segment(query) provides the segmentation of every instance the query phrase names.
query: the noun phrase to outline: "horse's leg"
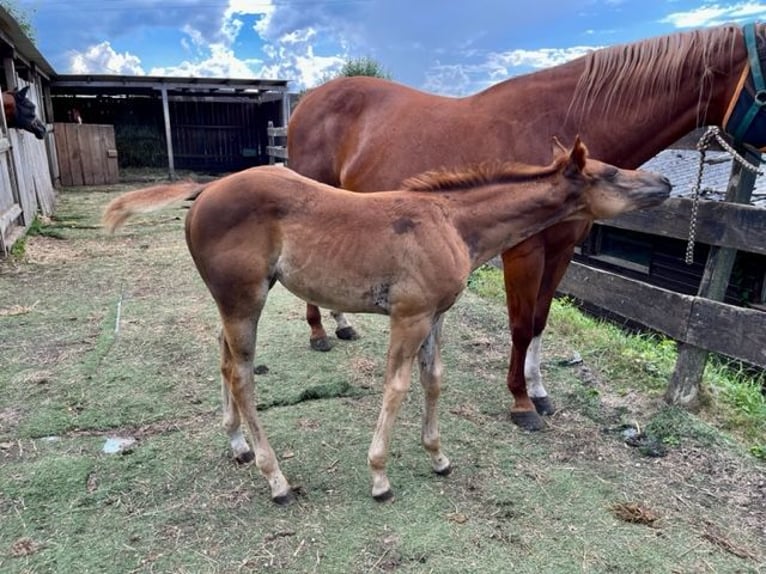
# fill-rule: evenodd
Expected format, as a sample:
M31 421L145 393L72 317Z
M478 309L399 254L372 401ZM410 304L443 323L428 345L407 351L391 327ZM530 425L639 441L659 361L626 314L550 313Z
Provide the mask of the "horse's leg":
M311 304L307 304L306 313L306 319L311 330L310 337L310 345L311 349L325 352L331 350L332 346L324 328L323 328L320 309L316 306Z
M221 379L222 393L223 419L223 426L229 438L231 447L236 461L241 464L247 463L253 460L254 454L248 444L241 427L241 420L239 410L234 402L228 386L226 377L222 375ZM223 364L224 357L229 357L228 350L224 338L223 331L219 336L219 342L221 355Z
M234 406L246 421L250 431L254 446L256 466L269 483L272 500L280 505L290 501L292 497L290 486L281 471L275 455L257 415L254 394L254 385L253 364L255 349L257 323L262 307L262 303L254 312L245 314L239 313L228 315L222 309L221 313L223 324L223 341L221 347L221 371L228 393L223 393L233 402ZM261 302L265 301L265 294Z
M368 453L368 462L372 477L372 497L378 501L386 501L392 499L393 495L385 469L390 438L394 423L402 402L410 386L412 366L416 355L432 327L432 316L422 315L417 317L391 318L390 337L382 405L371 444Z
M546 257L545 267L535 309L533 337L525 362L525 374L528 392L538 413L542 415L551 415L555 413L555 407L543 385L542 374L540 368L542 357L542 334L546 326L552 302L557 288L567 270L574 251L574 244L569 248L556 250L557 255L553 257Z
M423 415L421 441L424 447L430 456L433 470L438 474L444 476L448 475L452 469L450 461L441 451L440 436L438 426L437 403L441 391L442 375L443 370L440 351L441 333L443 318L439 317L434 323L432 328L420 349L419 354L420 381L424 391L425 402Z
M342 312L336 311L331 311L331 315L336 322L336 329L335 333L338 338L344 340L355 340L359 338L358 334Z
M514 398L514 403L511 408L511 421L526 430L533 431L544 429L544 422L537 413L533 403L528 396L525 378L525 363L529 346L534 334L535 305L544 270L542 245L538 236L534 236L521 244L502 254L507 304L512 337L511 357L507 379L507 385Z

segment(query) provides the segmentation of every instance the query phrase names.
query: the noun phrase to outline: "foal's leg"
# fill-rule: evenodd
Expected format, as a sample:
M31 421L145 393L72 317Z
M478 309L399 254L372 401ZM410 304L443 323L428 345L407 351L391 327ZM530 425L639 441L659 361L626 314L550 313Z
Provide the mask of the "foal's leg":
M525 375L525 365L528 349L534 334L535 305L543 274L543 251L538 236L534 236L510 250L503 253L503 265L507 304L512 335L511 357L507 379L507 385L514 398L514 403L511 409L511 421L526 430L533 431L544 429L544 422L537 413L533 403L528 396Z
M241 464L253 461L254 455L248 444L241 427L241 422L239 410L234 402L227 383L226 377L222 375L221 379L222 393L223 419L223 426L229 438L231 447L236 461ZM219 342L221 355L223 364L224 357L230 357L222 331L219 336Z
M419 353L420 381L424 391L425 401L421 437L423 446L430 455L433 469L437 474L444 476L448 475L452 469L449 459L442 453L438 426L437 403L441 391L442 375L443 370L440 351L441 333L443 318L439 317L434 323L430 332L421 347Z
M262 305L255 312L244 315L240 314L229 316L222 310L223 332L223 341L221 347L221 370L228 393L224 393L224 401L231 400L234 407L247 422L254 445L256 466L270 484L272 500L279 504L288 503L292 497L290 486L280 470L278 462L257 415L254 394L254 381L253 368L257 323Z
M391 434L397 414L410 385L412 368L415 357L432 327L432 318L429 314L415 317L391 318L390 329L390 338L384 387L383 402L371 444L368 453L368 460L372 477L372 496L378 501L384 501L394 498L385 469Z

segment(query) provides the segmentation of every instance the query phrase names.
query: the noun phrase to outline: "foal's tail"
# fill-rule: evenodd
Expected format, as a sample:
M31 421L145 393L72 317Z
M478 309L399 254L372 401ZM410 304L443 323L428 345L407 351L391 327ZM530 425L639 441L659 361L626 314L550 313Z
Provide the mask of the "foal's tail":
M186 181L176 183L159 185L126 193L111 201L107 206L102 217L102 222L109 232L113 232L124 224L127 219L138 213L149 213L182 201L196 198L203 190L207 184Z

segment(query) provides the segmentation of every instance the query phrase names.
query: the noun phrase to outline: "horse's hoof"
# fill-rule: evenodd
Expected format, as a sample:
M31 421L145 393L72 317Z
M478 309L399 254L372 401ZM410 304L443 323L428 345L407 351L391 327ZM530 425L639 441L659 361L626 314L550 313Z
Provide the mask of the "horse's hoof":
M542 418L534 411L511 411L511 421L524 430L529 431L539 431L545 428L545 424Z
M440 470L438 470L434 469L434 473L440 476L444 477L448 476L452 473L453 467L451 463L444 468Z
M310 339L310 343L311 349L315 351L326 352L331 350L332 346L328 338L326 337L322 337L314 339Z
M291 503L294 499L294 495L291 489L286 492L287 493L274 497L272 497L272 501L276 504L280 506L285 506Z
M394 499L394 495L393 490L389 489L378 495L373 495L374 501L381 503L392 501Z
M249 463L254 460L255 456L253 450L249 450L235 457L236 463L243 465Z
M552 402L548 396L542 397L530 397L533 403L538 414L545 416L549 416L555 414L556 410Z
M359 339L359 335L352 326L349 326L342 328L335 331L337 338L350 341Z

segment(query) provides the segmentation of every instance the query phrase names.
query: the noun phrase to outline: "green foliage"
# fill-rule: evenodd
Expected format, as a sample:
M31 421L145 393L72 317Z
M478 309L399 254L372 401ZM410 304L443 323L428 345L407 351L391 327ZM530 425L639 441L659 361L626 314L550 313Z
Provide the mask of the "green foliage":
M505 294L502 271L493 265L489 264L485 264L474 271L468 278L468 288L479 295L486 298L499 301L505 301Z
M36 32L32 23L31 19L35 11L34 9L22 8L16 0L0 0L0 6L6 9L19 25L22 30L31 41L35 42L36 38Z
M378 61L366 56L365 57L353 58L346 61L337 75L337 77L349 77L360 76L375 77L385 79L391 79L391 75Z
M167 151L163 134L157 126L118 124L115 128L115 138L118 151L119 163L120 168L137 167L167 167Z

